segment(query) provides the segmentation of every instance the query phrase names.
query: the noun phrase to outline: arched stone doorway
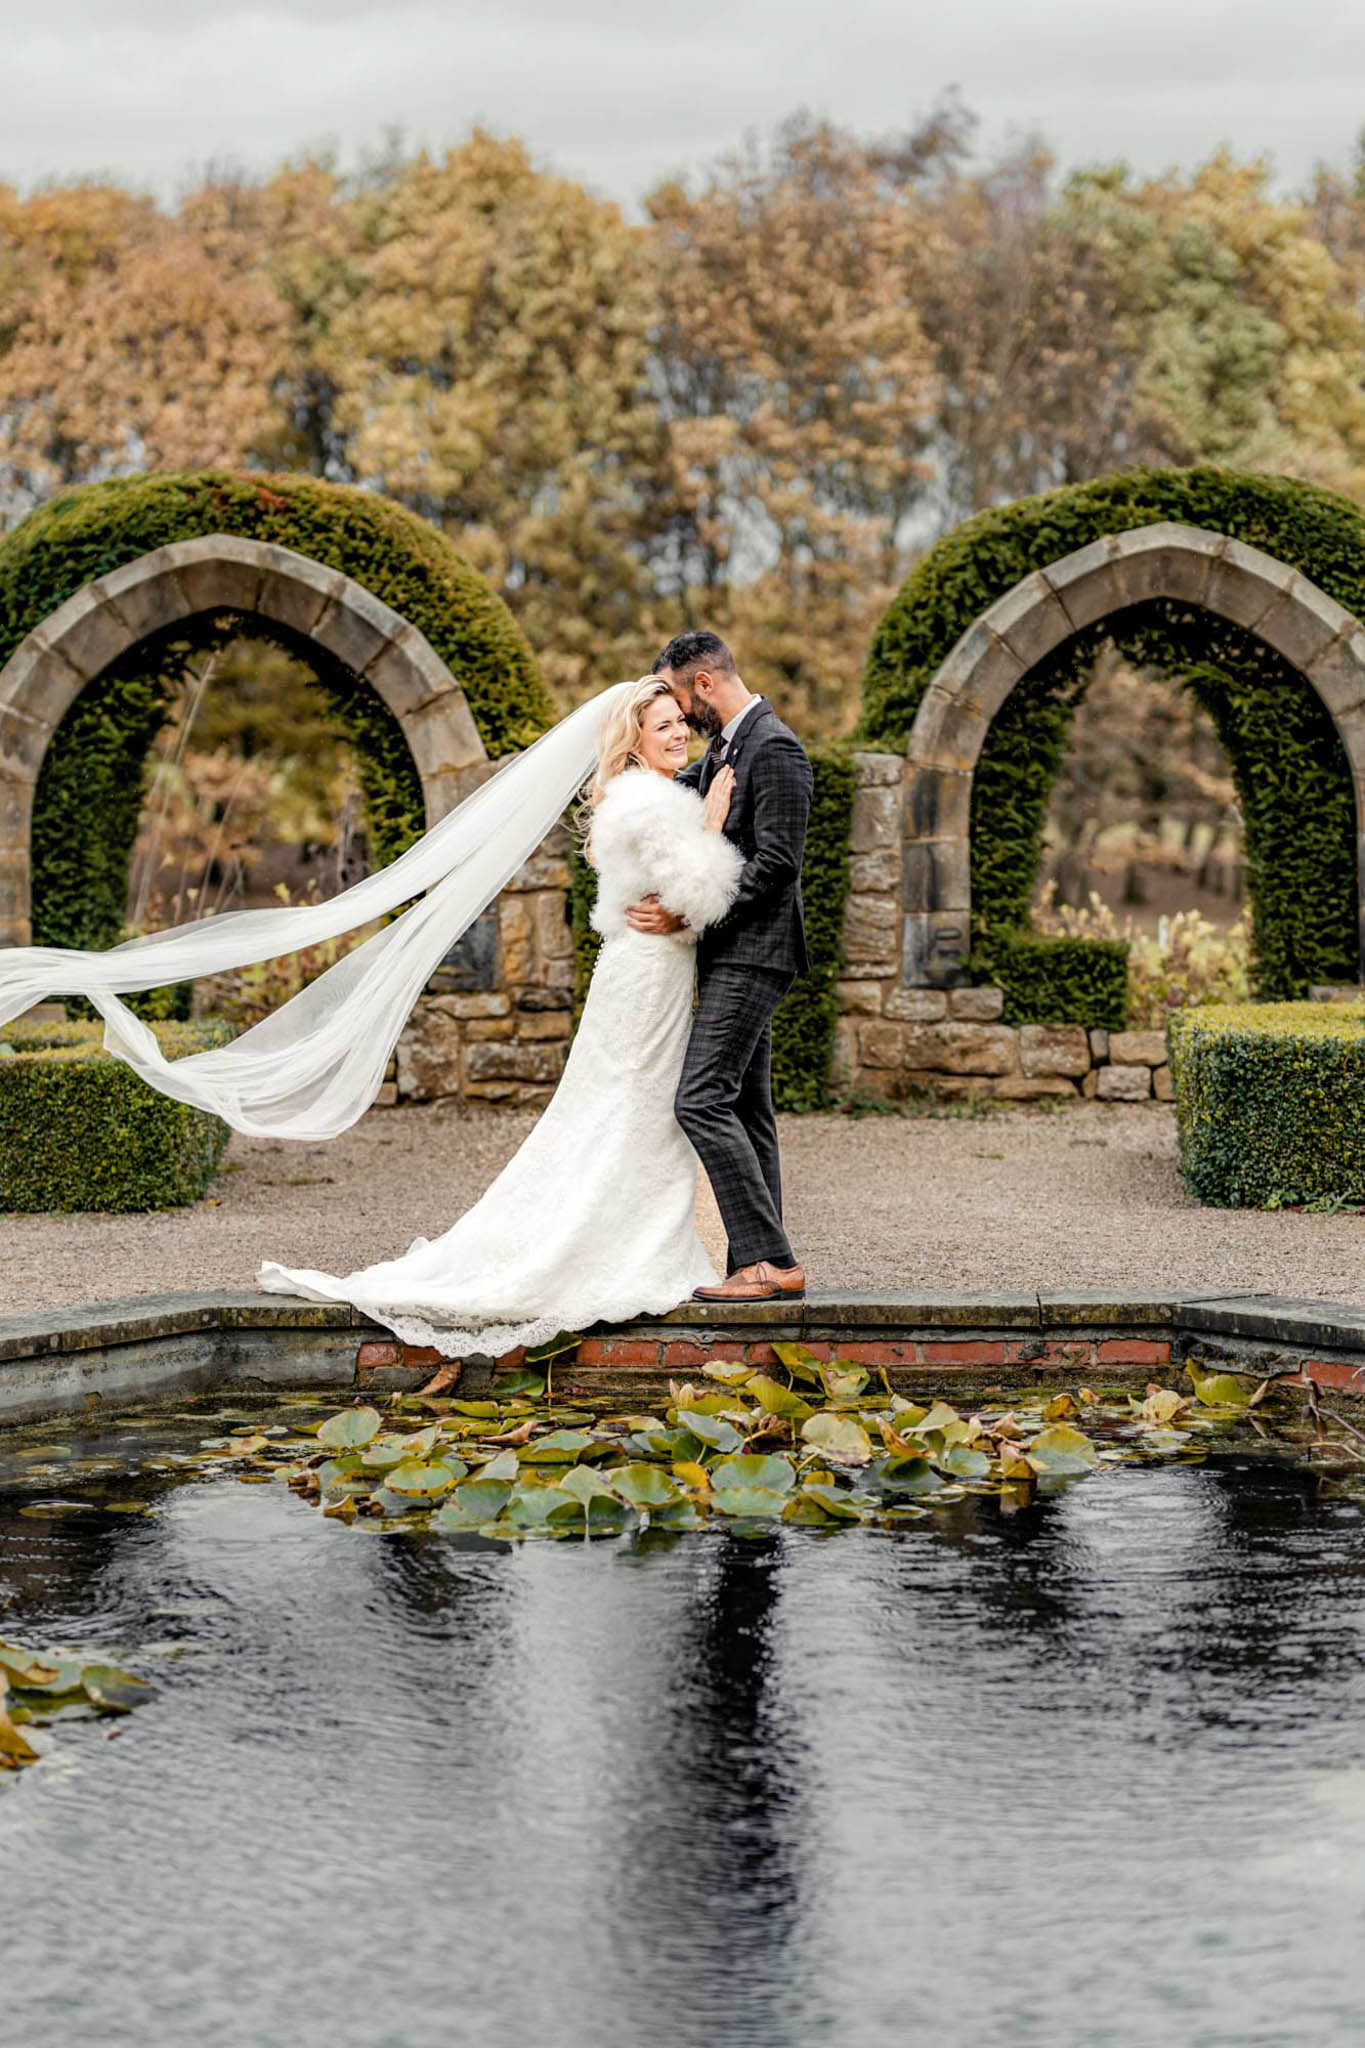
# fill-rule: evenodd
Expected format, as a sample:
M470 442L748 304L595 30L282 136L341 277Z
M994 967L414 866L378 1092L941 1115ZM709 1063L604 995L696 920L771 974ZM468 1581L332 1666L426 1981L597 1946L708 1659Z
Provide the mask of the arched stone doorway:
M919 703L910 733L904 776L901 980L909 988L946 987L962 980L971 940L971 810L974 774L992 723L1016 685L1061 644L1107 618L1163 599L1216 615L1251 633L1296 670L1320 697L1344 749L1354 788L1361 871L1365 876L1365 631L1358 618L1298 569L1234 537L1176 521L1160 521L1102 537L1030 573L984 610L935 671ZM1365 885L1358 883L1357 909L1365 902Z
M28 632L0 671L0 944L27 944L31 937L31 830L33 797L47 749L62 718L88 684L136 647L203 614L231 613L313 645L368 683L396 719L420 777L428 825L452 808L482 770L488 756L463 689L420 631L347 574L285 547L228 533L215 533L160 546L81 588Z

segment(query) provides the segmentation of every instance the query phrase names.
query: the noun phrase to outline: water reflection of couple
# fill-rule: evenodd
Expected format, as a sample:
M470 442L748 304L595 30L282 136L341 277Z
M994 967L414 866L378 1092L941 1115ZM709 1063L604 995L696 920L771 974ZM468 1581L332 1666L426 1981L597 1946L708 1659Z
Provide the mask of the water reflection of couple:
M372 1100L399 1029L433 967L532 851L590 773L588 857L597 871L596 927L604 940L560 1087L523 1146L478 1203L443 1236L345 1277L266 1263L261 1283L273 1291L351 1303L407 1339L454 1357L472 1351L500 1353L568 1329L669 1309L693 1293L723 1301L801 1295L806 1282L784 1231L778 1143L771 1093L771 1023L779 1001L806 963L800 873L813 776L803 748L765 699L748 691L727 646L712 633L683 633L664 650L649 677L605 690L502 770L388 869L323 905L220 917L96 955L33 948L0 954L0 1021L49 993L87 994L106 1017L106 1043L161 1090L214 1111L243 1131L316 1139L346 1128ZM118 994L277 955L356 926L421 891L421 900L234 1044L171 1063ZM727 1277L718 1282L695 1229L697 1157L706 1168L728 1236ZM688 726L711 742L700 762L686 766Z

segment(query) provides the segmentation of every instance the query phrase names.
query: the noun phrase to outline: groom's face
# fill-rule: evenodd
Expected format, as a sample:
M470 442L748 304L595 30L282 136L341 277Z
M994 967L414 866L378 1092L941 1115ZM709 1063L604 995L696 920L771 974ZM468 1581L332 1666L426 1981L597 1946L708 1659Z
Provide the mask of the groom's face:
M687 724L692 731L709 739L722 730L722 721L705 692L709 678L705 671L698 671L688 676L675 671L667 671L667 678L672 692L679 704Z

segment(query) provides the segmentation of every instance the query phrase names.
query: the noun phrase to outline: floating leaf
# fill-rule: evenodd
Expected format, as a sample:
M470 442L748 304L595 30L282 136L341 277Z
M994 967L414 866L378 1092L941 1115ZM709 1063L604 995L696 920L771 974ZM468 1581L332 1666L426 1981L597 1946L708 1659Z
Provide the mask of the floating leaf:
M815 1411L805 1399L767 1375L757 1373L748 1379L745 1389L746 1393L753 1397L764 1411L772 1415L800 1421L807 1418Z
M864 1369L843 1364L836 1361L819 1369L818 1378L832 1400L843 1401L856 1399L866 1386L871 1375Z
M1187 1399L1173 1390L1157 1388L1148 1394L1141 1407L1141 1414L1144 1420L1159 1425L1164 1425L1170 1422L1190 1405Z
M818 1484L803 1485L799 1498L815 1505L825 1517L836 1520L851 1521L860 1521L864 1519L864 1511L850 1495L833 1486Z
M1196 1398L1203 1405L1244 1409L1252 1406L1252 1392L1242 1380L1231 1374L1202 1371L1192 1363L1187 1363L1186 1369L1194 1386ZM1144 1405L1144 1411L1150 1402Z
M990 1461L985 1452L959 1444L947 1452L941 1459L941 1469L957 1478L978 1478L984 1476L989 1470Z
M15 1645L0 1641L0 1692L3 1692L3 1681L6 1673L14 1684L25 1686L49 1685L60 1676L59 1667Z
M387 1470L406 1461L408 1454L401 1440L391 1438L382 1438L367 1446L360 1455L360 1465L364 1471L370 1472Z
M427 1463L417 1460L407 1461L388 1472L385 1483L388 1490L402 1497L430 1498L447 1491L468 1469L458 1458Z
M1068 1393L1062 1392L1046 1402L1041 1411L1043 1419L1049 1422L1063 1419L1075 1413L1075 1404Z
M672 1465L673 1476L684 1485L702 1492L708 1491L710 1484L710 1478L706 1467L697 1462L689 1460L681 1460Z
M685 1428L687 1433L708 1447L723 1452L735 1451L741 1448L743 1439L733 1425L721 1417L689 1411Z
M787 1458L777 1455L762 1456L740 1455L722 1458L711 1468L710 1479L714 1489L755 1486L765 1490L781 1493L790 1490L795 1484L795 1469Z
M502 1511L512 1492L512 1486L506 1481L481 1477L466 1480L456 1487L433 1515L428 1526L433 1529L446 1532L464 1532L474 1530L495 1519Z
M519 1369L499 1377L494 1383L500 1395L506 1399L521 1397L537 1399L544 1395L546 1383L544 1376L528 1370Z
M504 1482L515 1482L519 1473L519 1459L516 1451L510 1449L502 1451L482 1465L478 1475L480 1479Z
M521 1462L528 1464L574 1463L584 1452L593 1449L596 1440L589 1433L579 1430L554 1430L530 1443L520 1452Z
M771 1346L775 1355L791 1376L805 1384L820 1385L824 1366L806 1347L788 1342L775 1342Z
M928 1458L921 1456L889 1458L881 1468L880 1475L884 1485L891 1487L896 1491L913 1494L935 1492L942 1488L944 1482Z
M962 1421L958 1411L944 1402L935 1401L927 1412L913 1425L906 1423L901 1425L916 1435L925 1435L931 1432L941 1432L950 1425Z
M1036 1471L1059 1475L1073 1475L1089 1471L1098 1464L1098 1453L1088 1437L1067 1423L1059 1423L1046 1428L1027 1445L1027 1457Z
M753 1367L741 1361L710 1362L702 1367L703 1375L732 1388L743 1387L753 1374Z
M328 1418L319 1425L316 1433L319 1441L331 1448L340 1449L357 1449L369 1443L379 1434L382 1427L382 1418L373 1407L359 1407L345 1410Z
M871 1441L866 1432L854 1418L819 1411L801 1425L801 1435L804 1441L819 1449L835 1463L856 1466L868 1463L872 1455Z
M632 1506L645 1510L652 1510L673 1504L683 1497L673 1479L655 1464L637 1462L610 1469L608 1476L611 1487L617 1495Z
M749 1485L717 1488L710 1497L713 1511L732 1518L776 1518L782 1515L788 1497L786 1493Z

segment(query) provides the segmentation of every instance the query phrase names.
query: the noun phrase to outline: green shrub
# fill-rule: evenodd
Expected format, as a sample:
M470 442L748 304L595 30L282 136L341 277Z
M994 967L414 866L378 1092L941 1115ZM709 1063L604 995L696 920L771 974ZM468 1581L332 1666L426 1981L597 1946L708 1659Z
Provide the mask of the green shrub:
M809 1112L828 1105L841 965L844 911L849 888L849 858L854 788L853 766L846 749L831 747L811 751L815 781L801 877L810 968L797 980L775 1014L773 1026L773 1087L778 1108Z
M418 628L460 682L489 755L499 757L527 745L557 716L528 647L506 606L438 529L375 493L296 476L247 476L205 471L116 479L66 490L31 514L0 541L0 667L33 626L86 585L164 544L222 532L285 547L349 575ZM33 817L33 934L37 943L88 948L117 944L125 915L127 867L138 824L149 749L170 708L184 655L238 631L207 616L173 631L169 647L138 646L84 689L55 733L40 772ZM395 859L424 829L420 780L398 723L371 686L311 643L261 621L254 628L315 664L319 685L355 749L376 865Z
M172 1207L198 1200L212 1180L228 1137L228 1127L218 1118L151 1090L126 1064L102 1051L102 1025L86 1023L25 1025L21 1020L0 1031L0 1211L134 1211ZM158 1042L169 1057L181 1057L227 1041L233 1035L223 1023L155 1025Z
M1181 1176L1196 1198L1211 1205L1274 1208L1297 1202L1322 1208L1365 1201L1365 1006L1325 1003L1208 1005L1175 1013L1169 1023Z
M969 965L974 980L999 986L1004 994L1003 1021L1008 1024L1079 1024L1091 1029L1124 1030L1128 1005L1128 948L1123 942L1047 935L1024 930L992 934L975 949Z
M973 940L986 960L995 934L1026 929L1049 793L1099 646L1108 637L1136 667L1155 666L1182 677L1210 716L1229 758L1245 825L1255 987L1261 996L1300 996L1310 984L1355 980L1357 973L1355 810L1349 766L1327 710L1302 676L1255 635L1208 612L1162 601L1135 606L1063 643L1015 687L992 724L974 778L972 818ZM878 626L864 674L862 743L903 752L922 694L953 645L986 609L1028 575L1104 535L1171 520L1230 535L1297 568L1356 616L1365 615L1365 515L1347 499L1293 479L1207 468L1127 471L987 511L957 527L919 562Z
M849 849L854 785L852 764L846 748L830 747L811 752L814 784L803 866L802 883L810 967L796 982L775 1015L773 1030L773 1080L775 1100L781 1109L804 1111L824 1107L830 1099L830 1079L838 1004L837 986L842 962L842 927L849 882ZM575 835L571 857L571 909L576 965L575 1016L580 1015L601 941L589 922L595 896L596 875L581 854Z

